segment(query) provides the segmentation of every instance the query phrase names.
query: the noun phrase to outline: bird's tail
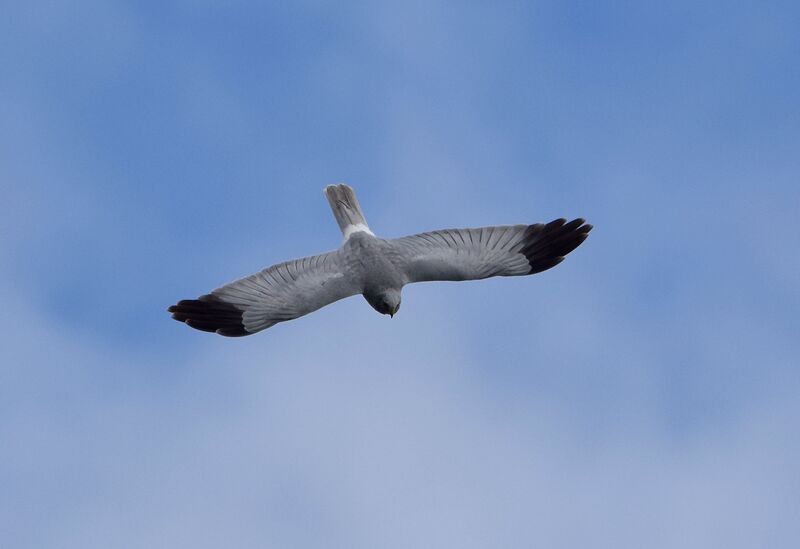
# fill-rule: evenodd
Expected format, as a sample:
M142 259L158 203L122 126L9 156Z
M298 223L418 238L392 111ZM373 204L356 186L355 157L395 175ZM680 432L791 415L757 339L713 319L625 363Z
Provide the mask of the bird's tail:
M337 222L346 239L354 232L363 231L374 234L370 231L354 191L351 187L345 184L326 185L324 192Z

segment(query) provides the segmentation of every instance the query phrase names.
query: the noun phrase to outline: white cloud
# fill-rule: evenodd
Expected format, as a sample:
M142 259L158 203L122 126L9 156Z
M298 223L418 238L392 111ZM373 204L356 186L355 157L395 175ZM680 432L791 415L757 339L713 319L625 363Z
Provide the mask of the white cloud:
M418 545L495 546L649 545L655 547L754 547L765 538L780 541L796 537L797 483L788 473L800 454L794 418L800 411L790 394L784 394L715 431L694 439L675 438L659 426L658 410L640 406L641 420L591 437L569 413L578 404L536 399L523 403L506 401L504 392L482 384L458 320L451 319L446 302L428 303L426 313L402 323L376 317L357 299L295 325L243 341L199 336L181 358L124 356L88 337L79 341L14 299L8 304L23 313L5 322L4 395L3 438L8 441L3 458L5 536L15 547L172 546L276 546L406 547ZM418 323L435 330L449 321L454 326L421 339ZM176 370L153 387L154 371ZM646 379L628 389L648 391Z

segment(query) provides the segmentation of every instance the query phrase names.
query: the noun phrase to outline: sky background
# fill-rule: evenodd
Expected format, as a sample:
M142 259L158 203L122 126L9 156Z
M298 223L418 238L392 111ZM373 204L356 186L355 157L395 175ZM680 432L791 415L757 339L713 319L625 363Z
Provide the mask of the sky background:
M5 3L0 30L0 545L9 548L304 548L515 547L791 548L800 540L800 257L796 221L800 199L800 9L795 2L275 2L33 2ZM252 337L231 340L192 330L171 320L165 308L273 263L336 248L342 239L321 190L334 181L354 185L373 231L387 238L439 228L537 222L580 215L596 226L587 242L555 269L534 277L407 286L400 315L383 318L358 296Z

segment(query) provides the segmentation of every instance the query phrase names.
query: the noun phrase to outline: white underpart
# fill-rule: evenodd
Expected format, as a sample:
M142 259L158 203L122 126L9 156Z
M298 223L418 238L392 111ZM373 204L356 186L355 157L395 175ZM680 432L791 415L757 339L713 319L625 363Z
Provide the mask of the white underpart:
M373 232L369 228L366 224L359 223L358 224L348 225L343 232L344 238L345 241L349 239L354 233L359 232L365 232L373 236L375 236Z

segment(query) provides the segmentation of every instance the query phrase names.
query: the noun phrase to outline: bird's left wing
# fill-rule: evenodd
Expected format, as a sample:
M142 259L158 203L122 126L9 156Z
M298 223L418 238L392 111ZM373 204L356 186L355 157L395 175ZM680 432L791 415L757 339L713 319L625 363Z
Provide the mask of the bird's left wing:
M269 328L275 324L302 316L343 298L360 293L360 289L344 274L340 264L339 251L302 258L274 265L252 275L223 286L195 300L182 300L168 309L174 319L185 323L193 328L226 336L244 336Z
M497 226L480 228L440 230L389 240L395 251L396 260L409 282L478 280L494 276L518 276L538 273L553 267L585 240L592 226L579 219L568 222L564 219L558 219L546 224Z

